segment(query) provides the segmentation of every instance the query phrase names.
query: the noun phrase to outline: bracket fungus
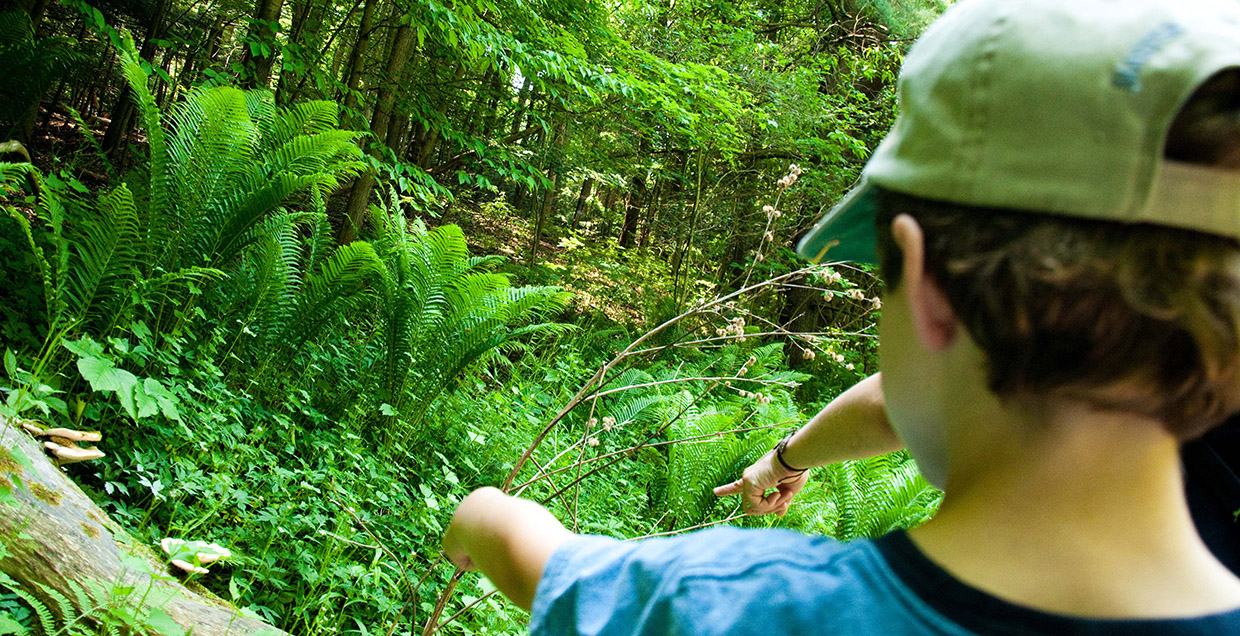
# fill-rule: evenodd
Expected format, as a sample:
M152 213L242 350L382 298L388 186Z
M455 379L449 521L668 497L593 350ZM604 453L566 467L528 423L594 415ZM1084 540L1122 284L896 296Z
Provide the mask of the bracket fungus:
M231 558L231 551L217 544L200 541L188 541L168 537L161 540L160 547L170 558L170 563L177 568L190 573L199 574L206 574L209 570L205 566L222 559Z
M95 431L80 431L64 428L43 429L30 422L22 422L22 428L35 437L49 437L48 441L43 442L44 447L57 459L57 463L61 465L97 459L106 456L103 452L92 446L84 448L77 446L77 442L97 442L102 440L101 432Z

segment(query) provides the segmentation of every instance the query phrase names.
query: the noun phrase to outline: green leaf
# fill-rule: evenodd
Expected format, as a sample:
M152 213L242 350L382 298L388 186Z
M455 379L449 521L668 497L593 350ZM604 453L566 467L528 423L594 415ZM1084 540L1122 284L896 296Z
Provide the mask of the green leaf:
M154 415L158 412L158 406L156 402L147 392L145 388L146 383L154 382L157 386L159 384L153 380L148 378L142 383L138 384L134 387L133 396L134 402L137 409L137 418L145 418Z
M111 360L97 355L89 355L78 359L77 366L79 372L90 384L93 390L100 392L115 392L125 412L133 419L137 419L138 415L134 403L134 390L138 383L137 377L127 371L117 368Z
M146 620L146 624L160 634L167 636L179 636L185 633L183 629L166 613L159 609L153 608Z
M4 360L4 365L6 372L6 376L15 381L17 371L16 358L12 350L6 349Z
M179 414L179 399L159 382L151 378L147 378L144 382L143 387L147 395L154 399L158 406L161 413L170 420L180 422L181 418Z
M30 633L22 625L5 613L0 615L0 636L7 635L24 635Z

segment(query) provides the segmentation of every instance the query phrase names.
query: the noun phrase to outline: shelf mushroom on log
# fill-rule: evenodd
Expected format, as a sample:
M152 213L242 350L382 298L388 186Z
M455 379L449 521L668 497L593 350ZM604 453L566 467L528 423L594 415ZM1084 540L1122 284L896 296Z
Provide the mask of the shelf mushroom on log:
M64 474L31 434L83 442L51 433L69 429L44 430L32 423L0 416L0 483L18 505L5 508L0 517L0 536L4 536L8 555L0 561L0 572L7 574L53 609L56 605L39 586L43 585L72 600L82 591L96 604L107 604L115 590L132 589L125 602L135 603L144 598L143 609L153 615L160 612L187 633L197 636L213 636L259 634L274 636L286 634L265 623L242 615L236 608L204 591L193 591L165 572L166 563L146 546L136 543ZM153 620L144 634L166 634L164 627L156 628Z
M47 437L51 439L43 442L43 446L56 458L58 465L74 463L102 458L106 454L93 446L82 448L77 446L77 442L99 442L102 438L101 432L87 432L64 428L43 429L33 422L25 421L20 426L25 430L36 437Z

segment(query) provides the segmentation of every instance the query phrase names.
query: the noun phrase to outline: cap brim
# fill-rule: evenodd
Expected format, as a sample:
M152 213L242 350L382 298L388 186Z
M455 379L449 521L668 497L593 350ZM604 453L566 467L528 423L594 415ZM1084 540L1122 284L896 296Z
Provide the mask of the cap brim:
M861 182L819 220L798 244L797 255L817 264L825 260L873 264L877 264L876 243L876 188L863 176Z

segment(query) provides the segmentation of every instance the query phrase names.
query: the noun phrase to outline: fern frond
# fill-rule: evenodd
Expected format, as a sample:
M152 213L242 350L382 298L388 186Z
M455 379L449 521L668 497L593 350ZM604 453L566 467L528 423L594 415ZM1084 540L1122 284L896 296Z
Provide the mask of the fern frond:
M127 31L122 31L120 57L122 73L135 96L135 100L148 141L150 186L149 193L151 210L148 215L148 231L159 232L166 225L175 195L171 189L177 181L170 178L171 164L161 113L148 86L149 78L143 68L131 34Z
M116 320L126 297L126 293L136 282L135 274L140 262L135 249L140 243L137 212L131 192L122 184L101 199L97 208L93 211L83 210L71 239L72 257L66 264L63 294L70 318L88 324L106 324Z
M339 124L339 106L329 101L309 101L295 104L279 111L274 120L273 133L270 140L272 146L279 145L298 135L321 133L336 130Z
M339 300L364 291L381 276L383 266L371 246L364 242L355 242L338 248L334 254L324 262L320 270L306 280L306 292L301 297L289 325L285 328L283 341L286 346L298 347L318 331L320 326L333 317L332 305Z

